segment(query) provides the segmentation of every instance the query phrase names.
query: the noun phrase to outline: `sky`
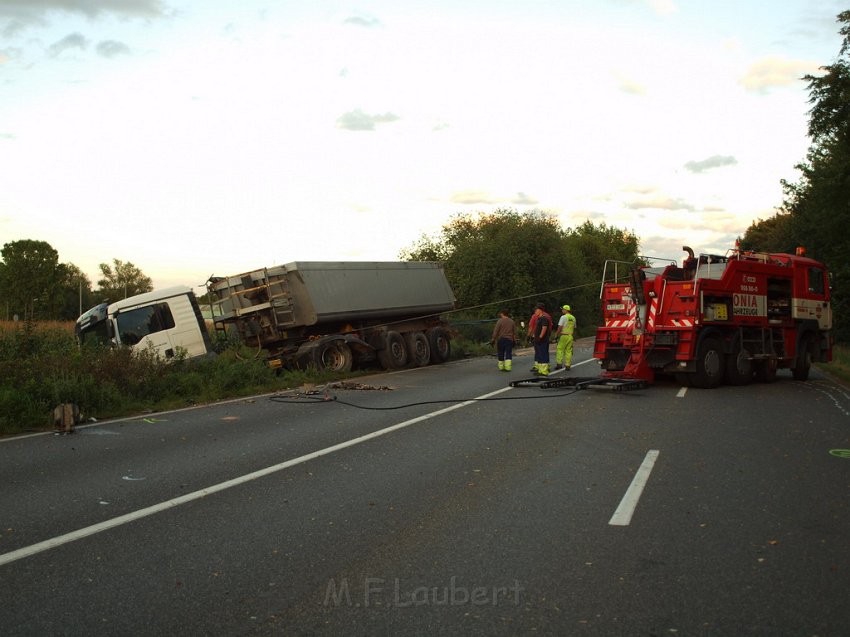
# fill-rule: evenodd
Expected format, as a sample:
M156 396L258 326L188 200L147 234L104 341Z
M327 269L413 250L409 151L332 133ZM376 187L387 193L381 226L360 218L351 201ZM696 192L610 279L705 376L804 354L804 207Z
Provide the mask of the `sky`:
M754 221L771 217L782 201L781 180L796 181L807 150L808 92L802 77L834 62L841 44L836 15L850 8L848 0L354 0L0 0L0 244L26 239L45 241L97 283L100 263L132 262L159 286L202 286L210 275L225 276L292 261L395 260L424 235L435 237L455 215L507 209L551 213L565 230L589 221L631 231L640 238L641 254L679 259L686 244L698 252L726 252Z

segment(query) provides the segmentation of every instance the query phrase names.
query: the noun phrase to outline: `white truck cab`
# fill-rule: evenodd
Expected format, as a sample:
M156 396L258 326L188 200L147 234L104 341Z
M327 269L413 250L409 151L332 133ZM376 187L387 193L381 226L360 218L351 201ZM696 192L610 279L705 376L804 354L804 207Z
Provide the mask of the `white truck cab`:
M81 345L97 345L128 346L140 351L152 348L163 358L171 359L179 352L185 352L186 358L194 358L206 355L211 351L209 336L196 298L190 287L181 286L140 294L111 304L103 303L87 311L76 320L75 332Z

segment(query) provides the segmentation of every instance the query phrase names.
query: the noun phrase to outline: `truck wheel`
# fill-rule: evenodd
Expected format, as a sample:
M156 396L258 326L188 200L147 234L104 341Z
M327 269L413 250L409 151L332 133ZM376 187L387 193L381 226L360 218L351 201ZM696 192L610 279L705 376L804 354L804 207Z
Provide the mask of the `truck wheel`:
M429 342L427 338L423 332L410 332L405 335L407 350L411 365L418 367L424 366L429 364L431 355L431 350Z
M380 363L383 368L389 370L403 368L407 364L408 354L404 339L398 332L392 331L388 331L385 336L384 347L377 352L377 356Z
M448 361L451 355L451 342L449 336L443 328L437 327L429 330L427 334L430 347L430 358L431 362L436 364Z
M776 381L777 371L777 360L773 358L772 358L755 361L754 368L754 372L756 381L764 383L770 383Z
M750 352L742 347L738 347L726 357L726 382L731 385L744 385L750 383L753 377L753 363Z
M351 371L353 363L353 356L350 347L345 343L341 341L334 341L329 343L325 343L315 348L314 353L314 358L317 369L345 373Z
M720 341L714 337L704 338L699 347L696 363L696 369L692 381L693 386L699 388L714 388L721 384L723 380L724 366L724 358Z
M800 339L800 347L797 353L796 361L792 373L794 380L804 381L808 380L810 370L813 357L814 348L815 344L814 339L811 335L806 335Z

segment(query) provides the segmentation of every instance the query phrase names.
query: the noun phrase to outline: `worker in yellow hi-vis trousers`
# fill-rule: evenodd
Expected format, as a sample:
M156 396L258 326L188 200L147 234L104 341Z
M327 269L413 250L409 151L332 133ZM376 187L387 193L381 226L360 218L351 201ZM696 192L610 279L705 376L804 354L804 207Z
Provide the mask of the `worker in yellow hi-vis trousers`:
M559 320L557 330L554 335L553 341L557 342L556 355L556 370L564 368L570 370L573 351L574 334L576 327L576 320L569 305L562 305L562 315Z

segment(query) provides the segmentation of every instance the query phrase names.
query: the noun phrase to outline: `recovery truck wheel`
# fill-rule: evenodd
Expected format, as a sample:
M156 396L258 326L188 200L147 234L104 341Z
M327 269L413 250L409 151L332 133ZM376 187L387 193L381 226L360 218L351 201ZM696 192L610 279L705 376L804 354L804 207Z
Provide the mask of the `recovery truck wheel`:
M808 380L809 374L814 353L815 342L813 336L810 334L801 338L798 352L792 374L794 380L804 381Z
M696 360L696 369L691 383L694 387L707 389L717 387L722 383L724 374L724 358L720 341L717 338L711 337L703 339L699 347Z
M350 347L345 343L341 341L333 341L317 346L314 351L314 359L317 369L338 372L347 372L351 371L353 363L353 356Z
M754 368L756 381L764 383L770 383L776 381L777 371L777 360L774 358L768 358L755 361Z
M429 364L431 356L431 351L429 341L423 332L418 331L416 332L410 332L405 335L407 350L410 364L415 367L425 366Z
M731 385L744 385L750 383L753 378L753 363L750 352L742 347L736 347L726 358L726 382Z
M380 363L383 368L389 370L402 368L406 366L408 358L408 354L404 338L398 332L392 331L388 331L385 336L384 347L377 352L377 356Z
M449 337L445 330L440 327L429 329L427 335L429 341L430 349L430 359L432 363L442 363L448 361L451 355L451 342Z

